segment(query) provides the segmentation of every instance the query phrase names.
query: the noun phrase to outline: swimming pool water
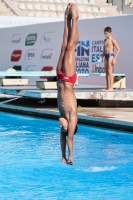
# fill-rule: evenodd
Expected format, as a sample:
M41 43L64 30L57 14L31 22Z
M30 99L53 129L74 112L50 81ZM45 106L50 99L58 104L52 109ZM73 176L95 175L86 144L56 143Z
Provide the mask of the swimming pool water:
M0 112L0 200L52 200L50 199L59 200L76 200L117 200L127 200L133 199L133 135L98 128L83 126L79 126L78 132L74 139L74 166L61 165L61 155L59 139L59 126L57 121L27 117Z

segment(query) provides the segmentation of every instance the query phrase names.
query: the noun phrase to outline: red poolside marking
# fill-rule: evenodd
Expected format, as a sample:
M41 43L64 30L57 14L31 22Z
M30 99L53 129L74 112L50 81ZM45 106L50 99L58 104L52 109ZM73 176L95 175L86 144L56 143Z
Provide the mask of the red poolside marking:
M116 118L111 116L107 116L96 114L90 114L92 115L87 114L87 116L97 117L106 118Z

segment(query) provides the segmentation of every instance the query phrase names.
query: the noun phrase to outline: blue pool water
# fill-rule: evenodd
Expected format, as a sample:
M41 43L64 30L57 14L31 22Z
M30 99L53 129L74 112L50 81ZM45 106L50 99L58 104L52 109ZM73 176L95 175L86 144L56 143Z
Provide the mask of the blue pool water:
M75 164L71 166L61 164L61 156L59 140L59 129L58 122L56 121L19 116L0 112L0 200L57 200L103 200L133 200L133 135L129 134L125 134L118 132L90 127L80 126L77 134L74 140L74 158Z

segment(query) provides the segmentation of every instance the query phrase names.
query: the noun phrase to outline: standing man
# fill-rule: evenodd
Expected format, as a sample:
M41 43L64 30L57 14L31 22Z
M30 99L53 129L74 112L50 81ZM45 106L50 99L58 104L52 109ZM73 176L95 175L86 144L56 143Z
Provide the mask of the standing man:
M113 91L113 85L114 81L113 70L115 63L116 65L116 60L120 52L120 48L117 42L112 36L112 31L111 27L106 27L104 30L104 34L106 38L104 41L104 49L102 55L100 59L101 62L104 56L105 57L104 61L106 73L106 82L107 86L106 89L103 90L108 91ZM116 54L114 54L114 49L116 49Z

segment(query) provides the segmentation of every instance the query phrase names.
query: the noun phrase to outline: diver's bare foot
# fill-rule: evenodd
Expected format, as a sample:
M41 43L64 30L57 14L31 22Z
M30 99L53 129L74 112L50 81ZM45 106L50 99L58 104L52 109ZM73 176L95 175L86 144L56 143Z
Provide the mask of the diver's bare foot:
M68 159L67 162L68 165L73 165L74 164L73 159Z
M62 164L66 163L67 161L67 159L66 158L62 158Z
M70 9L73 4L71 3L69 3L66 9L65 14L65 18L71 18L70 11Z
M113 91L113 89L111 88L109 88L104 91L108 92Z
M76 5L74 4L72 4L70 11L70 12L72 16L73 21L74 19L77 20L78 20L79 16L78 9Z

